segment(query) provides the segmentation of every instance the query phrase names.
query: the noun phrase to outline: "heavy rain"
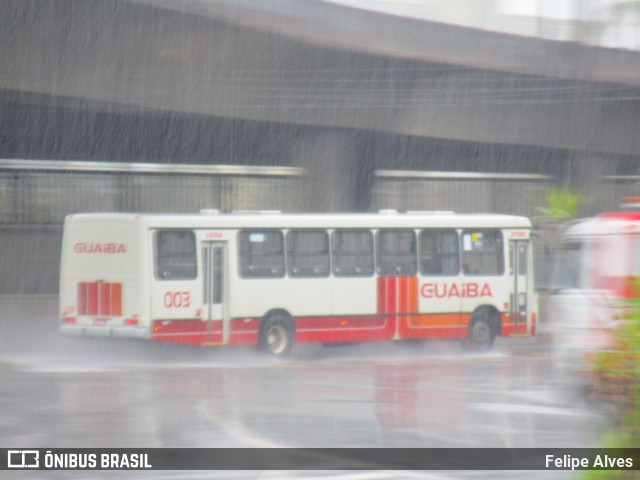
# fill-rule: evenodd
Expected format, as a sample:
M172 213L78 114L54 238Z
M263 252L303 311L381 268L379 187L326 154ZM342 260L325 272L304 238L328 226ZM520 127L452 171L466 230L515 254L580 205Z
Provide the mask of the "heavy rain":
M0 0L0 452L4 478L255 478L358 479L629 478L640 466L639 451L631 451L621 470L581 471L545 464L545 454L639 446L640 379L638 375L640 271L640 2L636 0L458 0L452 3L433 0ZM230 469L93 470L63 463L48 470L44 457L59 451L159 449L153 455L221 449L247 458ZM255 460L264 450L323 449L442 452L448 468L377 463L373 457L351 469L329 456L309 469L264 466ZM519 468L518 454L540 456L535 468ZM467 459L496 458L486 469Z

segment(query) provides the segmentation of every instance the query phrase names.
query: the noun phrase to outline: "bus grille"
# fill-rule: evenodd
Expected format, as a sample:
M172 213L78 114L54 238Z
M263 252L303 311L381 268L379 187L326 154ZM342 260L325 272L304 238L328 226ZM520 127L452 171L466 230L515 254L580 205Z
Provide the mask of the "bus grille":
M122 283L115 283L99 281L97 282L78 282L77 297L78 314L90 316L117 317L122 316Z

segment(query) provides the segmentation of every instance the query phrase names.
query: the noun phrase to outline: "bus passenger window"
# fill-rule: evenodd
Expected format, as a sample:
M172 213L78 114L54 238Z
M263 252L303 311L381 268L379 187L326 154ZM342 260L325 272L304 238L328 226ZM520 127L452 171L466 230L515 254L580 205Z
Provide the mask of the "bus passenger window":
M277 230L244 230L238 233L239 263L241 277L250 278L258 278L283 277L285 272L284 247L283 235L281 231Z
M335 230L332 236L332 257L333 271L336 276L372 276L374 272L373 238L371 232L367 230Z
M415 276L417 271L415 231L411 230L381 230L377 232L376 239L377 269L378 274L384 276Z
M195 279L197 275L196 247L195 236L192 231L184 230L169 230L156 232L154 237L155 255L155 277L160 280L188 280Z
M330 271L329 248L329 241L327 232L323 230L290 230L287 235L287 265L289 275L296 277L325 277L329 275Z
M462 257L463 273L466 275L502 275L504 272L504 258L502 234L500 230L490 229L485 229L481 230L465 230L462 235Z
M457 276L460 271L458 243L459 245L458 234L454 229L426 229L421 231L419 236L420 258L420 274L427 276Z

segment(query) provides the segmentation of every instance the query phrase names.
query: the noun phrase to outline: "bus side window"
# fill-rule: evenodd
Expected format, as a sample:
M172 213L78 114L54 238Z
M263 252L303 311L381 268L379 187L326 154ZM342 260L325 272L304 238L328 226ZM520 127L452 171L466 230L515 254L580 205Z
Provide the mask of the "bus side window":
M264 278L283 277L285 273L285 261L283 233L279 230L244 230L239 232L238 236L239 252L239 266L241 276L247 278Z
M325 277L329 275L330 271L329 246L329 240L327 232L323 230L290 230L287 235L287 266L289 275L296 277Z
M502 275L504 272L504 257L502 235L502 231L495 229L484 229L480 230L464 230L462 234L462 257L463 273L466 275Z
M459 242L457 230L452 229L425 229L420 232L419 238L420 254L420 274L428 276L457 276L460 271L459 251L458 248Z
M379 230L376 235L377 270L379 275L388 276L415 276L417 271L416 252L416 245L415 232L412 230Z
M334 230L332 237L332 259L333 271L336 276L372 276L374 272L373 238L372 233L368 230Z
M155 256L154 272L156 279L163 280L191 280L196 278L197 273L196 245L194 232L187 230L168 230L156 232L154 236Z

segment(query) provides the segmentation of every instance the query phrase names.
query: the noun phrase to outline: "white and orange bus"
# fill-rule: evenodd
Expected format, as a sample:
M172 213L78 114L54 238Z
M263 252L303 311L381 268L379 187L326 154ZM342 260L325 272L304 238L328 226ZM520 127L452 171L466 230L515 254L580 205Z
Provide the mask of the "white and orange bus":
M534 335L537 311L533 280L533 263L530 221L523 217L503 215L381 211L377 214L283 214L276 212L250 212L222 214L212 210L192 215L84 214L67 216L65 223L60 277L60 328L63 333L93 336L130 337L192 345L255 345L277 355L286 354L295 342L358 342L421 339L457 339L477 348L490 348L495 336Z

